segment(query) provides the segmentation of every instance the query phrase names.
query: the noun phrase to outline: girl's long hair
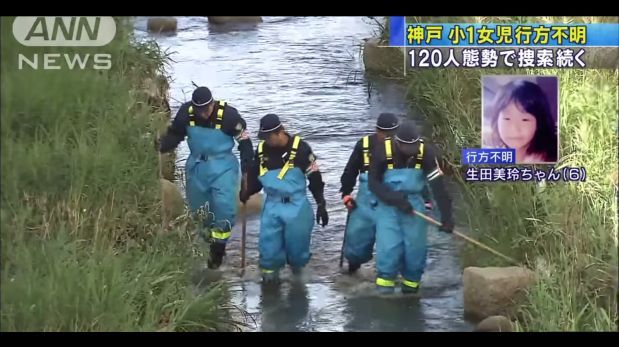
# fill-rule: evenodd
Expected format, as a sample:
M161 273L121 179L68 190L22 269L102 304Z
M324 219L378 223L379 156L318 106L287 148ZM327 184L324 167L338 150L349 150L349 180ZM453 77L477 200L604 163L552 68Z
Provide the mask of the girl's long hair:
M533 138L527 150L527 154L535 154L542 155L545 162L555 162L557 159L557 136L555 123L551 111L549 103L542 89L535 83L524 80L518 80L510 82L501 88L494 99L491 124L493 132L493 141L495 145L506 147L500 136L498 129L498 121L500 112L503 110L513 101L519 109L533 115L536 119L537 127Z

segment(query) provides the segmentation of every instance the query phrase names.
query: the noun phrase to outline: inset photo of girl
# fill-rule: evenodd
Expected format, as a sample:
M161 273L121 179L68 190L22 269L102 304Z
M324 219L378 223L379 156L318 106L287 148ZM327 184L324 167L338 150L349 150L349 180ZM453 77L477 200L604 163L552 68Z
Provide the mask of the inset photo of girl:
M558 133L559 107L558 80L557 76L524 76L497 75L482 77L482 148L515 148L516 164L552 164L558 161L559 138Z

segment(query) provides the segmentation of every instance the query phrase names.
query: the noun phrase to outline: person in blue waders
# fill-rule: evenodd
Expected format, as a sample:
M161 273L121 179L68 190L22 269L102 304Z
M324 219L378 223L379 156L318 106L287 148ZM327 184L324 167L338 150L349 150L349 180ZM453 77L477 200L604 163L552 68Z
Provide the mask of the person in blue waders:
M259 262L264 284L278 284L280 269L287 264L291 266L293 273L299 274L302 268L309 262L311 234L314 226L314 215L307 194L307 181L309 181L309 188L317 205L315 218L324 228L328 223L328 216L324 194L324 183L311 147L297 135L292 135L286 132L278 116L274 114L268 114L260 120L259 140L261 139L254 157L252 169L248 173L247 187L240 194L241 201L247 201L251 195L263 190L265 194L261 218L259 241Z
M237 140L240 154L240 165L242 173L246 172L251 163L253 155L253 147L246 130L246 123L235 108L222 101L215 101L208 87L199 87L194 90L191 101L181 105L175 117L164 136L156 141L156 147L162 153L173 151L187 136L187 143L191 153L186 161L186 194L190 209L196 214L202 213L204 217L203 223L210 242L210 255L207 266L212 269L220 268L225 252L226 244L234 225L237 211L237 190L240 182L239 171L239 161L232 151Z
M405 293L416 293L420 287L420 282L425 269L427 252L427 221L413 214L414 210L425 211L423 192L425 185L429 185L439 210L442 226L439 230L449 233L453 231L453 221L450 197L447 192L437 153L433 146L424 143L412 122L408 121L400 125L394 139L386 139L382 145L377 146L372 154L372 160L369 173L369 190L379 198L376 221L377 225L376 242L376 265L377 273L376 284L380 293L389 294L394 292L398 275L401 275L401 290Z
M356 272L361 265L371 260L373 254L375 239L375 219L377 203L377 198L368 190L368 172L370 165L372 151L377 144L394 135L399 125L398 117L391 113L381 113L377 120L375 134L365 136L357 142L341 177L341 190L343 203L349 209L345 233L344 255L348 262L348 270L350 274ZM356 199L351 196L358 178L359 184Z

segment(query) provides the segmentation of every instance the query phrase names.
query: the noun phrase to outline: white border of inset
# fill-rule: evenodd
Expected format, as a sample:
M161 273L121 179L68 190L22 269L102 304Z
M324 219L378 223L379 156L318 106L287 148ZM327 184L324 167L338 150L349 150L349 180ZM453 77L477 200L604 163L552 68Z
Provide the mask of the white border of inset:
M561 142L560 131L561 110L560 87L560 80L559 76L555 75L532 74L530 75L522 74L518 75L504 74L494 74L492 75L482 75L480 84L481 90L481 112L480 119L481 123L480 144L479 148L483 148L485 110L484 95L484 87L486 78L506 77L512 79L525 78L554 77L556 81L556 86L557 100L556 107L557 113L556 117L557 147L557 158L555 162L518 163L513 164L516 165L549 165L547 164L556 165L562 160L560 146Z

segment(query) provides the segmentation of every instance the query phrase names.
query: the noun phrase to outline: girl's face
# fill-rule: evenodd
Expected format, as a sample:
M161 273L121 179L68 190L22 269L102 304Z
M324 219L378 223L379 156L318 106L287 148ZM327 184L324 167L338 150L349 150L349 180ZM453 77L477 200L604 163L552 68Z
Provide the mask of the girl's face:
M499 113L498 126L499 134L502 140L508 147L517 149L525 147L530 143L533 138L536 131L536 120L535 116L522 110L512 101Z

